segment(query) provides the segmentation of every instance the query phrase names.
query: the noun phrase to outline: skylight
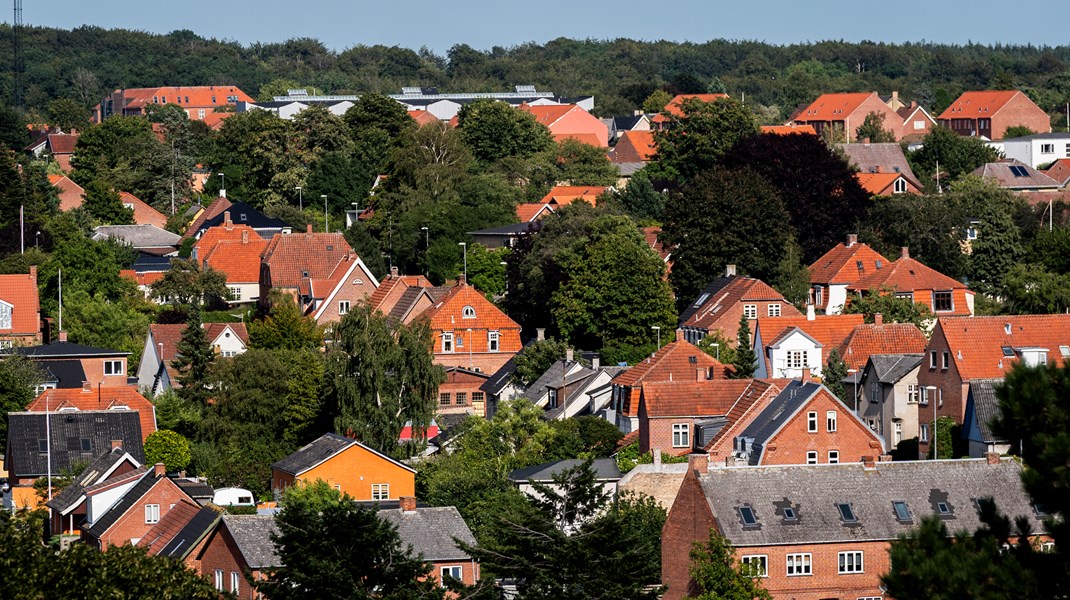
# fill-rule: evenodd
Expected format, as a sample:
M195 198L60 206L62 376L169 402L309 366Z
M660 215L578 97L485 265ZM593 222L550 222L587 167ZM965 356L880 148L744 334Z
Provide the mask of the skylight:
M1013 175L1017 177L1026 177L1029 175L1027 170L1023 166L1017 165L1011 165L1009 168Z
M785 521L796 521L798 518L793 508L788 507L783 509L783 517Z
M903 522L911 522L912 520L907 504L903 501L893 501L893 507L895 511L897 520Z
M839 503L836 505L842 520L846 523L850 523L857 522L857 518L853 511L853 510L849 503Z
M757 525L756 515L755 514L752 507L748 506L742 506L737 508L744 526L748 527Z
M1004 357L1014 357L1015 353L1012 347L1008 346L1002 346L1002 352Z
M945 502L939 502L936 504L938 515L945 516L951 514L951 510L949 504Z

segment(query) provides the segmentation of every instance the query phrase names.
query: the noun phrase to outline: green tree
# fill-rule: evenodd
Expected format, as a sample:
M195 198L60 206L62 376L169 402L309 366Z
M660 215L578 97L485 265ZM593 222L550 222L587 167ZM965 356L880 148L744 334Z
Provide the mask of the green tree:
M752 378L756 369L758 357L752 345L749 324L744 314L740 320L740 324L737 336L737 342L735 350L735 360L731 363L735 370L731 377L739 379Z
M866 116L862 125L857 128L856 133L856 141L862 142L868 139L870 143L891 143L896 141L894 133L892 131L884 129L885 113L870 112Z
M850 297L843 310L843 314L863 314L865 323L874 323L874 315L881 314L883 322L900 323L910 323L920 328L925 329L927 323L932 317L931 313L925 305L915 303L912 298L903 298L896 296L894 290L893 289L870 290L863 294Z
M393 455L398 453L398 440L403 426L409 421L417 438L428 427L436 409L438 386L446 379L442 367L433 363L431 351L432 339L429 323L423 319L406 326L388 318L365 305L351 309L334 330L329 362L329 370L338 411L335 420L335 429L340 432L353 435L364 443L382 452Z
M304 85L293 79L283 78L276 78L260 86L256 99L260 102L272 102L276 96L288 96L290 90L304 89L309 95L321 95L324 91L314 86Z
M6 415L7 413L24 411L34 399L34 389L42 380L44 375L35 363L19 355L14 354L0 358L0 413ZM0 419L0 447L7 448L7 419Z
M930 442L927 454L928 459L934 459L934 449L939 454L935 458L944 459L950 459L955 458L955 433L959 430L953 417L943 416L936 419L935 426L933 421L929 421L928 425L936 444Z
M226 305L225 300L229 295L226 283L226 274L207 267L202 270L196 259L171 259L171 268L165 272L163 277L151 286L152 296L158 300L176 305L182 310L187 311L194 309L208 308Z
M415 121L410 117L402 104L386 96L379 94L362 94L358 101L345 113L344 119L355 137L368 129L376 129L386 133L390 140L396 140L405 132L416 127Z
M81 344L130 352L128 364L137 364L144 345L144 336L149 324L153 321L154 307L136 293L110 300L102 293L91 294L87 291L75 286L68 292L68 272L64 271L64 326L71 340Z
M985 163L998 161L998 153L978 138L962 136L945 127L939 126L932 129L924 139L922 147L906 155L913 171L925 182L933 182L926 185L927 189L935 190L935 179L938 164L941 173L940 182L943 187L963 175L968 174Z
M1046 271L1042 266L1016 264L1004 275L1001 294L1004 298L1004 304L1009 312L1020 314L1052 314L1063 313L1070 309L1070 274L1060 275Z
M0 145L11 151L21 152L31 141L30 132L26 126L26 121L23 115L14 109L5 105L0 107Z
M566 181L568 185L585 186L609 186L615 184L619 176L616 166L610 163L604 149L572 139L565 139L555 143L546 155L550 163L549 176L551 185Z
M617 446L623 435L616 426L605 419L595 415L584 415L570 420L577 425L580 440L583 448L582 453L594 458L608 457L616 452ZM554 421L554 423L562 423L567 421Z
M208 376L209 370L215 359L215 352L201 323L201 315L199 311L192 311L176 347L177 355L172 364L179 374L178 381L181 385L180 394L184 398L202 403L206 402L211 392Z
M744 563L736 564L733 550L726 539L711 527L709 539L705 542L695 542L689 553L691 563L689 569L691 577L700 592L696 595L688 596L701 600L771 600L769 592L761 587L759 567Z
M64 98L55 100L49 103L48 108L48 118L50 124L63 130L69 132L73 130L83 131L89 124L89 112L84 106L73 100Z
M191 458L189 440L177 432L165 429L159 429L148 436L145 441L145 455L147 464L163 463L168 472L175 472L182 471L189 465Z
M458 114L459 126L463 139L476 159L484 163L492 163L513 157L528 157L552 147L553 141L548 129L537 121L531 113L516 109L506 103L492 100L480 100L463 106Z
M969 268L972 278L971 287L978 290L993 293L1002 290L1004 278L1013 266L1017 264L1024 251L1021 233L1014 221L1010 197L981 198L976 216L979 222L977 226L977 239L972 241Z
M777 273L772 283L773 287L784 296L787 301L797 306L801 306L808 300L811 289L810 273L807 265L803 262L802 249L793 237L787 242L777 269Z
M665 204L665 194L656 191L643 169L632 176L624 190L616 193L614 197L624 211L638 222L649 221L662 221Z
M830 351L828 359L822 373L822 382L835 396L843 401L849 406L853 406L858 399L851 398L849 402L843 380L848 377L848 368L837 348L834 348Z
M283 509L276 517L278 532L272 538L279 560L285 567L272 569L266 580L255 582L256 589L274 600L317 598L347 598L357 600L442 600L444 591L431 575L431 565L411 555L411 548L404 546L395 526L379 518L375 509L361 506L328 486L326 482L318 481L288 489L283 502Z
M152 399L156 412L157 425L159 429L173 430L188 439L196 436L197 428L203 417L204 406L181 397L175 390L170 389Z
M737 358L737 354L734 345L730 343L721 330L716 330L711 333L703 337L696 345L701 350L724 364L735 364Z
M514 358L516 369L513 374L513 379L520 385L526 387L532 384L556 362L565 358L567 347L566 343L553 338L549 338L533 342L525 346Z
M1037 133L1028 127L1023 125L1008 126L1004 133L1003 138L1008 139L1033 135Z
M313 319L303 315L293 298L289 294L278 293L271 295L271 308L264 318L250 322L248 326L250 347L262 349L288 349L292 350L307 349L314 350L322 346L324 338L322 330Z
M100 224L113 225L126 225L133 224L133 211L125 207L121 202L120 195L102 180L93 180L84 187L84 207Z
M506 273L504 261L508 254L508 248L499 248L489 249L481 244L476 243L468 246L468 281L481 292L491 297L498 296L506 292ZM463 269L463 264L458 264L458 275Z
M711 167L734 146L738 140L758 133L758 125L753 115L737 100L726 98L705 102L693 98L684 100L681 107L683 116L679 117L666 112L670 120L669 126L657 131L654 136L657 153L650 166L652 179L684 184Z
M642 102L642 109L644 113L649 114L661 113L674 97L666 91L661 89L656 89Z

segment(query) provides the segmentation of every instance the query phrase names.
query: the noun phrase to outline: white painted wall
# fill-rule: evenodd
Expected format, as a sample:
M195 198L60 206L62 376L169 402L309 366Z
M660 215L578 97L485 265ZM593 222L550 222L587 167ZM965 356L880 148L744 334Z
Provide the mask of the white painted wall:
M110 489L88 496L86 504L87 512L87 526L83 530L90 526L113 506L136 484L142 479L140 478L134 478L129 481ZM151 474L146 474L146 476L151 476Z
M825 311L826 314L839 314L842 310L846 302L847 294L847 284L831 284L826 288L825 292L828 296L828 302Z
M770 347L770 358L771 378L799 378L802 374L802 368L787 368L787 356L790 351L801 350L807 352L807 364L812 376L820 376L823 365L821 348L810 339L799 331L795 331L774 347Z
M222 355L236 355L244 353L247 349L245 344L237 334L228 326L212 343L215 349Z

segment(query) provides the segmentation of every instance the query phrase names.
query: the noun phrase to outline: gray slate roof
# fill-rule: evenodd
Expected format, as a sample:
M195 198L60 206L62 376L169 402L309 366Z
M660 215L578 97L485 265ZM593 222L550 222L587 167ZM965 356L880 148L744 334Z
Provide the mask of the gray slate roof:
M577 365L576 361L568 362L560 360L554 362L541 376L526 389L521 396L533 402L538 401L550 388L559 389L562 385L563 374ZM568 385L594 374L593 370L581 366L577 371L568 375L563 384Z
M198 231L205 231L212 227L222 225L225 219L225 213L229 213L231 221L235 224L247 225L255 229L284 229L291 226L287 223L279 219L268 217L245 202L235 201L227 209L211 219L205 221Z
M87 379L80 360L74 359L67 360L50 360L39 365L46 373L46 377L49 382L54 382L59 389L69 389L80 388Z
M155 248L176 246L181 243L181 236L149 224L142 225L108 225L95 227L93 239L97 240L115 238L135 248Z
M738 436L751 441L751 449L748 454L750 464L755 466L759 463L764 447L771 437L821 389L822 385L814 382L802 383L795 379L787 385L770 403Z
M51 469L53 474L61 473L80 463L94 461L103 449L110 449L112 440L120 440L124 449L139 463L145 462L139 416L137 411L106 411L69 411L48 413L50 424ZM46 412L18 412L8 414L7 466L13 477L34 477L47 475L48 456L40 450L40 442L46 439ZM90 449L84 453L82 449L82 439L90 440Z
M516 483L523 483L529 480L537 482L551 482L555 474L581 465L586 461L578 459L557 460L515 470L509 474L508 479ZM592 467L595 472L597 479L607 481L619 481L622 476L615 460L610 458L600 458L592 460Z
M879 382L885 384L895 384L920 365L923 359L923 354L893 354L889 355L871 355L870 360L875 374Z
M990 424L992 420L1001 415L998 398L995 393L995 387L1003 383L1003 379L974 379L969 382L969 398L973 400L974 419L985 443L1000 442L1007 441L994 434Z
M736 547L837 542L889 541L917 526L922 517L938 514L937 503L945 502L952 512L943 518L951 531L978 529L980 523L973 499L992 497L1000 510L1007 515L1029 517L1032 533L1044 530L1021 486L1021 467L1010 459L991 466L983 459L894 462L877 463L875 469L865 469L861 463L799 466L717 468L697 477L714 515L727 539ZM758 526L744 527L737 508L744 505L752 506L758 521ZM892 501L905 501L912 517L910 522L897 522ZM836 503L849 503L858 523L842 523ZM786 506L793 508L798 519L793 523L784 522L783 510Z
M457 546L456 540L472 546L476 546L476 540L465 522L455 507L419 507L414 511L405 512L399 509L378 510L378 516L396 526L402 543L411 546L413 554L421 554L424 560L431 562L470 560L470 556Z
M84 488L101 482L103 476L125 457L126 451L122 448L114 448L103 453L95 459L84 469L62 490L49 501L47 505L62 513L78 505L84 497Z
M837 148L846 155L848 162L858 167L860 172L865 173L879 172L886 173L901 173L917 185L918 180L912 171L899 144L895 143L854 143L850 144L837 144Z
M251 569L260 569L284 566L276 553L274 544L271 539L272 534L278 534L278 529L273 516L250 515L223 515L223 522L236 544L244 560Z

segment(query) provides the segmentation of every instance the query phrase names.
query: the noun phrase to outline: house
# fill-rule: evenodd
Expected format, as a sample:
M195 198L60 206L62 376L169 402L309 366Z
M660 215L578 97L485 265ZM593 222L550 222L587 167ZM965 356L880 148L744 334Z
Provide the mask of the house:
M733 368L723 364L686 340L682 329L677 329L675 339L658 350L652 355L617 375L611 380L612 394L609 404L602 413L605 418L616 425L625 433L637 432L639 424L639 408L643 384L664 381L695 381L707 379L725 379Z
M922 452L928 452L928 429L934 415L951 417L956 423L963 424L970 381L978 379L1001 379L1017 364L1032 366L1048 364L1063 365L1070 360L1070 314L1020 315L973 317L939 317L932 333L918 377L921 394L920 402L921 408L919 438Z
M937 120L923 107L913 100L908 106L898 100L898 92L892 91L892 98L885 102L894 109L901 119L902 127L902 134L901 141L911 143L920 142L937 124ZM897 109L896 104L902 104Z
M15 347L14 353L22 355L53 375L62 378L55 385L43 386L49 388L83 387L86 383L94 389L99 386L108 387L124 387L128 385L127 376L127 362L128 352L99 348L68 342L66 332L59 331L58 341L38 346ZM62 375L80 375L81 379L77 381L63 379ZM72 362L78 363L76 369Z
M1056 159L1052 164L1044 173L1061 185L1064 189L1070 182L1070 158Z
M874 314L874 323L858 325L837 348L837 352L847 367L848 375L842 382L853 394L849 399L845 397L852 406L858 406L860 402L864 402L864 397L859 397L859 384L871 356L876 355L890 355L919 354L923 352L928 342L926 335L913 323L883 323L883 314Z
M120 201L125 208L133 212L133 220L136 225L152 225L161 230L165 228L168 220L167 216L164 215L140 199L128 192L119 192Z
M59 210L65 212L81 206L84 201L84 189L65 175L48 174L48 179L50 183L56 190L60 201L59 206Z
M193 247L191 257L203 269L211 268L226 275L226 285L229 291L228 302L233 305L255 302L259 300L261 292L260 285L261 257L268 245L268 241L264 239L249 225L236 225L229 219L230 213L226 210L222 225L207 228Z
M429 319L433 338L434 363L447 367L463 367L471 371L491 374L499 369L523 347L520 340L521 327L487 299L461 276L455 286L451 288L423 313Z
M569 470L582 466L585 461L580 459L568 459L537 464L533 466L517 469L509 473L508 480L518 487L520 491L529 496L539 497L539 491L531 484L540 484L548 487L552 490L560 491L553 478ZM603 495L609 500L616 499L618 492L618 483L622 476L615 459L611 458L598 458L591 461L591 469L595 472L596 482L601 488Z
M70 470L80 463L91 462L106 450L121 446L138 463L144 462L143 439L138 412L123 410L104 410L100 411L36 412L8 412L8 437L5 457L10 491L4 495L4 507L8 509L27 507L33 508L43 503L33 486L34 481L51 473L56 476Z
M178 254L178 247L181 242L181 236L165 230L155 225L149 224L141 224L139 225L108 225L95 227L92 239L96 241L108 239L113 239L142 253L159 256L173 256Z
M870 356L857 380L857 389L859 407L858 414L870 429L883 439L888 450L896 449L903 440L918 439L918 414L920 398L918 374L924 354L920 353L874 354Z
M553 105L536 105L520 104L519 110L532 114L538 122L547 127L555 140L560 141L567 139L574 139L583 143L602 148L608 148L609 130L605 123L592 115L586 110L575 104Z
M179 389L178 373L172 363L179 356L178 345L188 324L181 324L150 324L137 373L137 385L155 398L171 389ZM225 357L236 356L243 353L248 349L249 337L245 323L206 323L201 325L210 344L218 356Z
M601 120L608 128L611 143L619 139L628 132L635 131L651 131L651 124L649 116L638 111L634 115L603 118Z
M109 485L110 480L87 489L87 518L82 535L83 541L102 551L112 546L137 545L156 524L180 503L195 504L175 482L167 476L162 463L158 463L150 469L145 470L132 482L122 480L130 486L118 494Z
M972 531L982 526L977 499L990 497L1005 514L1026 516L1030 534L1040 537L1045 530L1021 483L1022 468L1016 461L1001 461L996 454L982 460L875 462L869 457L860 463L772 466L761 468L709 468L705 456L694 457L666 520L662 535L662 583L668 586L663 599L680 600L695 590L689 571L689 550L695 542L706 542L712 529L724 536L739 562L755 566L762 586L775 598L884 598L880 577L890 569L889 543L914 530L924 517L935 516L947 522L950 531Z
M1011 90L1009 91L966 91L938 116L938 121L941 126L949 128L960 135L982 137L991 140L1003 140L1007 128L1015 126L1023 126L1039 133L1051 133L1050 117L1021 91Z
M766 465L792 465L847 462L861 462L863 458L881 455L885 450L883 440L866 426L853 410L824 386L811 381L804 375L803 379L790 382L734 439L737 462L751 466Z
M1012 159L991 163L987 163L974 170L971 174L996 183L999 187L1018 192L1041 192L1058 190L1061 186L1060 182L1053 179L1045 173L1017 160Z
M288 487L296 483L322 480L338 490L359 501L375 501L396 500L400 497L414 495L415 470L355 440L328 432L285 458L272 464L272 489L277 497Z
M918 195L923 193L921 186L916 182L912 181L902 174L896 173L865 173L859 172L854 175L862 188L872 196L888 196L906 193Z
M397 267L391 267L390 273L379 282L379 286L368 298L368 303L373 310L407 324L433 305L438 298L445 294L446 289L436 288L423 276L400 276Z
M1070 158L1070 133L1060 132L1042 133L1020 137L1003 139L1003 153L1006 158L1023 163L1028 166L1035 168L1052 163L1057 160Z
M521 383L514 377L516 370L515 355L481 385L480 390L484 392L486 400L485 411L485 418L493 418L499 404L519 397L525 390Z
M183 234L183 240L190 237L199 238L207 228L204 223L221 215L233 205L226 197L225 190L221 190L218 197L206 207L199 204L194 206L189 210L193 211L191 223Z
M488 373L473 371L457 366L452 366L445 369L446 381L439 386L438 393L439 403L435 414L473 414L481 417L485 416L486 406L486 393L481 389L489 377Z
M56 412L63 413L105 411L132 411L138 414L140 428L143 440L157 430L155 406L131 386L92 387L85 385L81 388L49 389L42 392L25 408L29 412Z
M654 129L664 129L670 126L674 122L685 116L684 108L684 104L689 101L693 102L710 103L723 99L728 98L728 94L718 93L710 94L678 94L665 106L662 112L652 117L651 122Z
M115 441L112 448L104 451L71 480L61 491L57 493L45 504L51 509L50 530L52 535L79 535L86 518L86 498L85 489L104 482L113 477L125 475L141 467L141 463L122 447L121 443Z
M622 133L613 148L608 151L608 160L617 166L622 177L630 177L633 173L646 165L656 154L656 145L652 131L626 131Z
M916 304L923 306L934 316L968 316L974 314L974 299L975 293L964 284L929 267L910 257L909 248L903 247L900 253L900 258L889 264L883 264L880 268L848 285L847 289L849 293L861 295L872 293L894 293L896 297L911 299Z
M654 453L651 464L638 464L624 475L618 484L618 488L621 494L633 494L637 496L646 496L650 498L667 512L671 509L689 466L685 463L673 463L663 464L661 454Z
M914 110L902 115L874 92L836 93L823 94L795 115L790 122L796 126L811 125L818 135L830 135L838 141L846 139L850 141L855 139L857 129L862 126L867 116L872 113L884 116L883 128L892 132L896 141L900 141L907 135L925 135L934 123L930 119L926 119L927 113ZM898 94L892 95L898 102Z
M856 327L863 324L863 314L835 315L814 315L813 305L809 305L807 315L798 317L758 317L753 326L753 346L757 359L755 378L782 378L795 379L803 376L805 370L819 377L828 360L831 350L840 346Z
M827 314L835 314L841 311L847 299L847 287L883 268L889 261L866 244L858 242L858 234L848 234L845 243L838 244L809 266L810 275L815 307L822 310Z
M48 156L55 160L61 171L66 173L71 171L71 161L80 135L76 132L66 133L59 131L45 134L25 149L38 159Z
M783 135L804 134L817 135L816 129L809 125L795 125L790 123L786 125L764 125L760 126L760 132L763 134Z
M672 253L672 248L667 248L660 239L662 228L657 226L642 227L641 232L647 244L666 264L667 274L671 271L672 263L671 259Z
M40 308L36 266L30 265L28 274L8 274L0 275L0 352L9 351L16 346L28 346L42 343L42 323L40 315Z
M220 197L209 206L191 225L183 236L199 238L209 229L220 226L226 226L229 221L234 224L250 226L261 237L266 239L281 234L288 234L292 232L291 225L279 219L268 217L245 202L231 202L224 197Z
M475 585L480 578L480 564L461 547L462 543L472 547L477 545L474 536L456 508L452 506L440 507L417 506L415 497L409 496L400 498L397 508L382 507L377 513L379 518L395 526L403 546L409 546L413 555L417 555L431 565L431 577L440 582L449 577L469 586Z
M277 235L271 238L263 252L260 283L260 304L267 304L270 290L280 290L293 296L304 312L321 324L337 322L355 305L366 300L376 289L379 284L368 268L350 246L342 233L313 233L310 225L305 234Z
M407 113L416 123L418 127L422 127L426 125L435 124L440 124L443 122L428 110L408 110Z
M970 381L966 404L963 426L963 436L968 442L969 454L970 458L980 458L989 453L1006 454L1010 449L1010 441L994 433L992 422L1001 415L999 400L995 392L996 388L1002 384L1003 379L976 379Z
M172 257L149 254L139 253L131 269L120 270L120 276L134 282L147 299L151 299L152 295L151 286L162 278L171 268L171 261Z
M714 279L698 297L681 315L681 327L688 342L696 344L706 336L718 332L725 338L730 346L735 347L741 317L746 316L748 320L756 319L759 315L771 317L788 316L802 316L800 312L777 291L758 279L737 275L735 265L727 265L725 276Z
M187 567L199 573L201 564L195 557L204 546L208 537L218 526L224 515L224 508L214 505L201 506L183 499L175 504L159 521L148 530L137 544L151 556L165 557L183 561Z
M521 237L537 233L541 228L541 223L537 220L533 221L528 220L544 207L537 203L524 203L525 209L517 209L516 213L521 222L501 226L466 232L472 238L474 243L478 243L489 249L504 247L513 248Z
M230 107L235 107L238 102L253 102L252 98L234 85L211 85L209 86L170 86L150 88L138 88L118 89L101 100L100 104L95 108L94 121L98 123L112 115L146 115L149 107L172 103L183 109L191 120L206 121L213 112Z
M622 367L603 367L597 355L592 356L589 365L575 360L573 350L568 349L564 360L556 361L520 395L537 406L544 408L548 419L563 419L588 414L595 414L607 405L611 397L611 380L626 369Z

